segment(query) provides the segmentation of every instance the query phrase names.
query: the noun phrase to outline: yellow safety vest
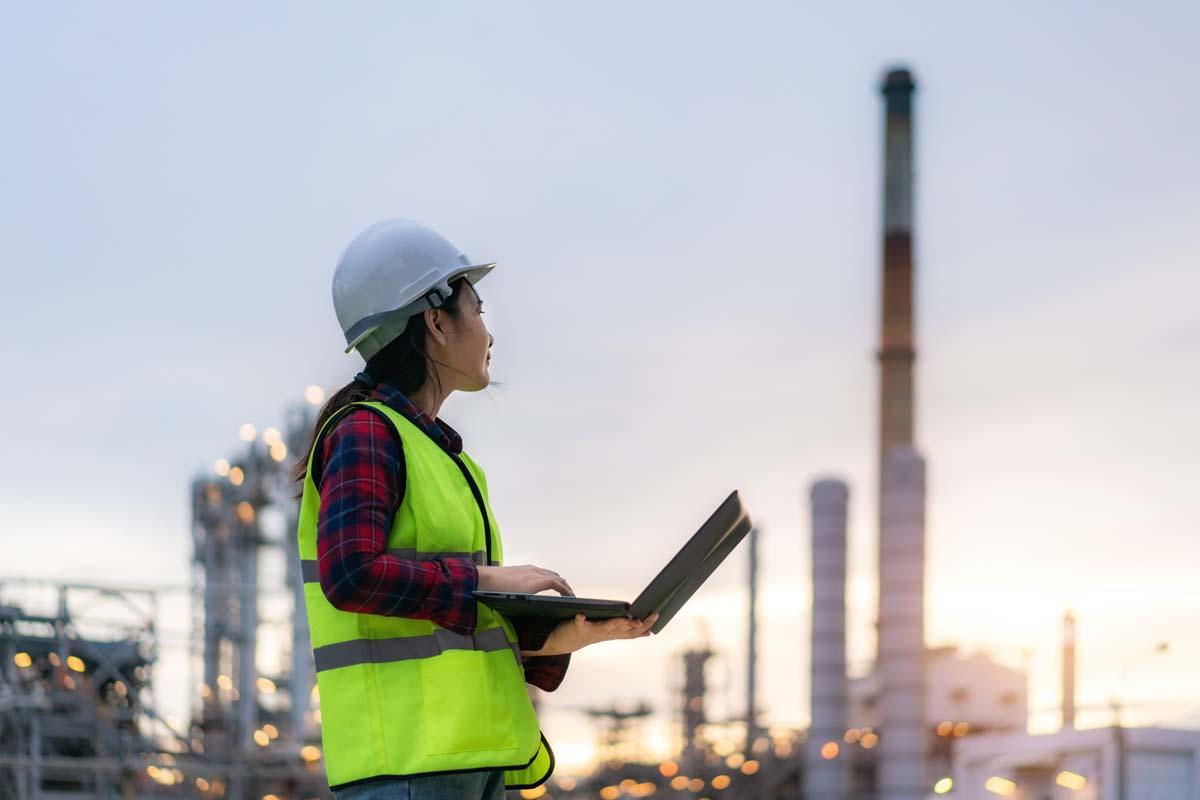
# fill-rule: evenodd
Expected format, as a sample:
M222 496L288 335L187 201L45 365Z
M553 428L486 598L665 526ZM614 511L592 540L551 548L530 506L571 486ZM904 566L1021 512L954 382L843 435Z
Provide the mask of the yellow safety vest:
M473 636L459 635L426 620L338 610L327 601L318 581L316 536L320 496L310 474L316 445L310 453L301 502L298 535L306 607L321 703L321 728L327 778L333 791L355 782L386 776L410 776L493 768L504 768L506 789L531 788L546 781L554 768L554 756L540 728L525 685L519 647L511 622L481 603L477 608L477 625ZM479 563L502 564L502 546L497 525L487 501L487 485L483 470L465 453L453 457L407 419L381 402L351 403L377 410L392 423L402 442L407 475L406 491L387 538L388 551L404 558L469 557ZM341 413L332 416L317 435L317 443Z

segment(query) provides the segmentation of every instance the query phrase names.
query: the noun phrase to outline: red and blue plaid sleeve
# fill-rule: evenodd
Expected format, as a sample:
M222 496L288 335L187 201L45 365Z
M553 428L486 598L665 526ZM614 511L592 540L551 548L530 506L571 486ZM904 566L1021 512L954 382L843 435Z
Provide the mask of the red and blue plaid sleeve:
M553 656L535 656L523 658L523 667L526 682L546 692L552 692L561 684L569 667L570 653Z
M554 691L561 683L565 676L570 660L570 654L552 656L522 656L526 682L548 692ZM517 635L520 651L533 652L542 649L551 632L559 622L555 620L539 620L531 618L510 619Z
M386 554L387 537L404 494L406 476L400 441L390 424L370 409L354 409L335 424L322 443L322 475L316 476L321 494L317 533L318 571L323 592L334 607L348 611L426 619L459 634L472 634L476 624L476 601L472 594L478 584L477 566L469 559L441 558L425 561L399 558Z
M562 683L571 662L571 653L558 656L521 656L527 684L532 684L545 692L553 692ZM558 620L512 619L512 630L516 631L518 644L523 652L533 652L543 649L554 628L558 626Z

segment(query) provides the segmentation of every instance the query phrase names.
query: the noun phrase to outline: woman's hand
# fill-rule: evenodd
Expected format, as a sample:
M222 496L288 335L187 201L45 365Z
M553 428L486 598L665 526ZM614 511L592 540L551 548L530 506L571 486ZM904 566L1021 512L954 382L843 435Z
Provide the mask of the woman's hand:
M559 655L573 652L589 645L609 640L638 638L650 635L651 629L659 616L656 611L641 621L625 618L616 618L593 622L587 620L584 614L577 614L573 620L565 620L559 623L547 639L543 649L526 655Z
M545 590L555 590L564 595L574 596L574 592L564 579L556 572L531 565L518 566L478 566L478 590L536 594Z

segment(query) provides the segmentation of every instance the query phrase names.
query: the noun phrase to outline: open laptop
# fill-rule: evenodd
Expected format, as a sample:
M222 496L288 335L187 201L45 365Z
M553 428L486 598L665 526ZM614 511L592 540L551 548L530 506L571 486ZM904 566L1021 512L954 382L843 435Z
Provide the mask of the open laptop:
M555 619L569 619L581 612L591 619L626 617L640 620L657 611L660 615L651 629L657 635L751 529L751 520L735 490L683 546L632 603L621 601L548 594L475 591L474 597L509 618L532 617Z

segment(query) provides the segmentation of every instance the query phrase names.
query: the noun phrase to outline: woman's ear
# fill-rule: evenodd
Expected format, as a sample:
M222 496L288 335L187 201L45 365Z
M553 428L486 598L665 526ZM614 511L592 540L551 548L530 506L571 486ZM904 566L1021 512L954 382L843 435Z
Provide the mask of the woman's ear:
M430 337L440 345L445 345L447 340L442 324L444 317L440 309L428 309L423 312L424 319L427 329L427 336Z

